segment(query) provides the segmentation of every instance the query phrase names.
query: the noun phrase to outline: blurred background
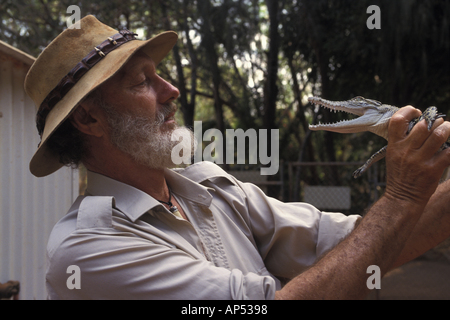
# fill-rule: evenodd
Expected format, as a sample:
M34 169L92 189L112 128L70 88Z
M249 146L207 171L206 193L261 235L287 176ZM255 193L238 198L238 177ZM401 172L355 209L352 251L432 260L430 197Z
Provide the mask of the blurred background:
M102 22L116 28L124 27L138 33L138 38L147 39L162 31L173 30L179 34L179 40L173 51L158 67L160 75L180 89L178 122L192 128L195 121L202 121L203 132L213 127L225 133L225 129L279 129L280 169L276 175L262 177L259 173L260 164L224 164L224 168L242 180L256 183L269 195L287 201L307 201L324 210L363 214L383 193L385 182L384 160L376 164L361 178L353 179L351 173L387 142L371 133L339 134L327 132L310 132L307 125L313 122L335 122L352 116L315 109L307 100L309 96L316 95L331 100L346 100L358 95L400 107L410 104L422 110L435 105L441 113L448 113L450 106L450 0L373 0L145 0L104 0L88 1L60 0L0 0L0 40L21 52L22 56L37 57L50 41L67 27L67 19L73 14L66 9L71 5L79 6L82 16L93 14ZM371 4L380 7L381 29L369 29L366 22L373 14L366 11ZM80 172L80 188L72 193L82 193L85 184L83 168ZM446 261L450 254L444 249L439 256ZM3 212L11 210L3 196ZM4 183L1 187L3 195L7 187Z

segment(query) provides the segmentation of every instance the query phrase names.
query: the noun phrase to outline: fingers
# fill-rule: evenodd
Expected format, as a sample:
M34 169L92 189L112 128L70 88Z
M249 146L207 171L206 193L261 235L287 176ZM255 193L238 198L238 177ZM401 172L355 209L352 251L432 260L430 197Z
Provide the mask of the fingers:
M424 144L422 149L424 153L435 154L434 162L436 166L444 169L450 166L450 147L436 154L436 152L441 148L442 144L446 142L450 134L450 122L444 122L435 129L434 129L432 133Z
M389 141L394 140L394 141L402 139L405 137L410 121L418 117L422 114L421 111L411 106L407 106L400 109L394 114L390 120L389 127Z
M420 146L423 150L424 153L428 153L433 154L437 152L445 141L447 141L450 134L450 123L446 122L442 119L436 120L431 129L428 133L428 135L419 128L420 132L423 138L416 137L417 143L418 144L421 142Z
M448 129L449 123L444 121L442 118L437 119L433 124L432 128L429 131L425 120L421 121L414 126L408 135L407 130L410 122L421 115L421 111L410 106L405 107L400 109L391 119L389 127L389 141L394 143L401 140L405 140L409 144L412 149L419 149L423 147L423 152L434 154L448 138L449 134Z
M441 145L445 142L447 138L443 136L446 133L441 130L435 131L438 127L444 123L444 120L441 118L436 120L433 124L432 128L428 131L428 126L425 120L421 121L413 127L407 138L410 142L412 148L420 149L424 145L426 152L432 152L432 149L435 149L434 153L438 150Z

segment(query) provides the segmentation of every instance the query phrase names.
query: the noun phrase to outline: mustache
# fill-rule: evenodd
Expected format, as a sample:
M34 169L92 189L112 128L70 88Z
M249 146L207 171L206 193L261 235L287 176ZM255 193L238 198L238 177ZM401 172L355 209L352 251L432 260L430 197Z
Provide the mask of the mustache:
M176 104L172 102L164 104L162 104L160 110L159 109L156 113L155 121L157 125L162 125L165 121L168 116L178 110L178 108Z
M113 127L122 122L131 121L139 121L142 125L147 127L152 130L157 128L163 125L169 115L176 112L178 110L178 106L173 102L163 104L159 104L155 112L154 119L149 119L148 116L141 115L132 111L133 110L127 110L119 112L115 104L106 104L103 100L98 104L106 113L109 124Z

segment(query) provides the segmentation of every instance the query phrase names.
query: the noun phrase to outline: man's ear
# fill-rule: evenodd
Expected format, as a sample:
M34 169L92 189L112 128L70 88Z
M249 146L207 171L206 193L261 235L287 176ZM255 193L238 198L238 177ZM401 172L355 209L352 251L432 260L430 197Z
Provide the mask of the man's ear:
M88 135L91 135L97 137L102 137L105 133L103 124L104 116L99 108L86 101L80 104L72 114L69 119L74 126L80 131Z

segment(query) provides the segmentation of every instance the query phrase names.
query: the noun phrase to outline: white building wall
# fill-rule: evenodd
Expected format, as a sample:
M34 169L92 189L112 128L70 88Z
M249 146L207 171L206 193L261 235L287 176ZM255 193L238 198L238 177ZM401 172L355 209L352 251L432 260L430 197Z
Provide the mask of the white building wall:
M26 73L32 62L33 58L15 49L0 41L0 284L12 280L20 281L21 286L20 299L45 299L46 295L44 274L46 266L46 246L49 234L53 226L66 212L78 194L78 176L76 170L64 168L46 178L36 178L28 171L29 162L37 147L39 140L35 124L35 115L36 111L34 103L24 92L23 85Z

